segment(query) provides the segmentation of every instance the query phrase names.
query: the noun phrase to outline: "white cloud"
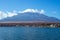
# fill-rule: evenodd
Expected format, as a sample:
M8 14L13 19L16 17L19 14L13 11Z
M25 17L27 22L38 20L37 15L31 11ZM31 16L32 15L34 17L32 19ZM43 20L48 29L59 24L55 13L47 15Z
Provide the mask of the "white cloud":
M30 12L37 13L44 14L46 12L44 10L40 10L34 9L27 9L25 10L17 12L19 13L23 13Z
M10 17L17 15L18 15L16 11L12 11L14 12L7 12L7 16Z
M6 18L7 16L7 14L5 12L1 11L0 12L0 19Z
M11 12L6 12L0 11L0 20L5 18L10 17L17 15L18 15L15 11Z
M43 10L41 10L40 13L43 14L46 12Z

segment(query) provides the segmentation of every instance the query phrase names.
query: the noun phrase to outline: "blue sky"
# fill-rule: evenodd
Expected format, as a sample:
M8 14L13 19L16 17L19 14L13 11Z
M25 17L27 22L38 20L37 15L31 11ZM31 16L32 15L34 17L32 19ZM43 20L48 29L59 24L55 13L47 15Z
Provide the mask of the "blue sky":
M17 11L21 10L28 9L28 8L41 10L41 9L45 11L45 15L46 15L58 18L60 19L60 0L0 0L0 11L8 11L17 10Z

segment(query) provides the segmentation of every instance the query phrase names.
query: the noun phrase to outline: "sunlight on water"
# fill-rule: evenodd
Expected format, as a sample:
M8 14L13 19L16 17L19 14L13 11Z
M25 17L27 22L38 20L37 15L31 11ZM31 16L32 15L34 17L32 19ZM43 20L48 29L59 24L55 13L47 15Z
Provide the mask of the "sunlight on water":
M33 27L0 27L0 40L60 40L60 28L45 28Z

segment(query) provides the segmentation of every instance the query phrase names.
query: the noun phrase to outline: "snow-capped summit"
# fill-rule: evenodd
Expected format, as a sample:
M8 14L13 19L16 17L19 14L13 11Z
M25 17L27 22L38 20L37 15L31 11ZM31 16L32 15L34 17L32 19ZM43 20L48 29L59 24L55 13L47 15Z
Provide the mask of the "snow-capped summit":
M37 13L44 14L46 12L44 10L40 10L34 9L26 9L22 11L19 11L19 13L24 13L28 12Z

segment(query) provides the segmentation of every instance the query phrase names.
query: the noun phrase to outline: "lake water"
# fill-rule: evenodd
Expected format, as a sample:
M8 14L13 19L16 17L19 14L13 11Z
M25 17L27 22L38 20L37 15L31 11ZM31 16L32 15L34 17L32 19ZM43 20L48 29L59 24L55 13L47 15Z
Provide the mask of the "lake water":
M60 40L60 28L45 28L33 27L0 27L0 40Z

